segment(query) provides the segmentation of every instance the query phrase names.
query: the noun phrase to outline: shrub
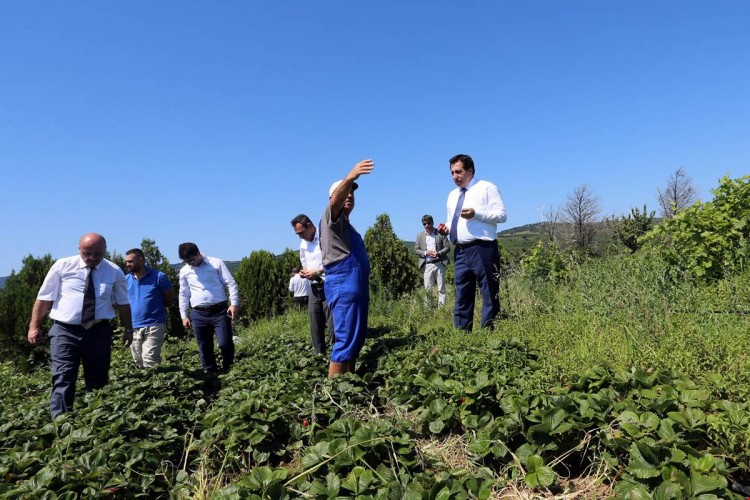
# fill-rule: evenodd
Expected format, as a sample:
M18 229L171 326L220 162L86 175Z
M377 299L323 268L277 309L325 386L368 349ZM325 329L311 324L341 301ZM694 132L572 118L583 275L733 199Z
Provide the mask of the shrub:
M366 231L364 241L371 264L370 288L375 296L382 296L388 299L395 299L413 291L418 283L418 272L407 246L398 238L393 230L389 216L385 213L377 216L375 224Z
M270 317L282 312L287 292L287 272L281 269L281 262L272 252L262 250L252 252L248 257L243 258L237 270L235 278L237 282L243 302L243 308L246 315L249 319L254 320L265 317Z
M750 236L750 175L737 179L722 178L717 189L713 190L715 197L711 202L694 204L658 226L646 236L648 245L662 252L670 266L673 277L686 273L700 282L708 282L741 272L745 267L750 251L748 240Z

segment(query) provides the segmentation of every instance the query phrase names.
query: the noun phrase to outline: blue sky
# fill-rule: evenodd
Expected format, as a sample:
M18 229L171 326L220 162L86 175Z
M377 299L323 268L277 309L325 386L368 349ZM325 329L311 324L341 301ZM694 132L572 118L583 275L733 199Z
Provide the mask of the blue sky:
M361 180L352 222L363 233L381 212L389 214L398 237L413 241L425 212L443 222L447 193L453 188L447 159L460 152L474 157L478 176L499 185L509 217L502 229L540 221L542 208L560 205L574 188L586 183L600 199L603 215L625 213L633 206L657 207L656 192L679 166L685 169L706 201L722 176L747 175L750 145L750 1L430 1L368 2L352 1L217 2L167 1L0 2L0 169L2 173L0 277L20 268L25 255L62 257L75 254L78 236L92 230L106 235L110 250L124 251L151 237L172 262L177 262L177 245L192 240L207 254L234 261L260 248L277 253L299 245L288 221L302 211L317 221L326 203L328 186L363 158L374 158L376 170Z

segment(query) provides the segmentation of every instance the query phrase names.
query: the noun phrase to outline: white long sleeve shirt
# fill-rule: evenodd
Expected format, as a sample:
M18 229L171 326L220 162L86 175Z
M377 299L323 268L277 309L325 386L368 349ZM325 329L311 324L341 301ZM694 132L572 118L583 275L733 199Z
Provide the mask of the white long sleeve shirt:
M188 318L189 307L208 306L222 302L227 301L227 290L229 294L229 301L231 305L237 306L239 302L239 291L236 282L224 262L220 259L204 255L202 264L194 267L186 263L179 271L179 308L182 319Z
M500 191L494 184L473 178L467 186L463 204L463 209L472 208L475 212L474 217L468 220L459 216L456 236L459 244L468 243L478 239L491 241L497 239L497 224L505 222L507 218L506 212ZM450 228L460 193L460 188L456 188L449 193L447 201L447 211L446 226Z
M308 241L302 238L300 240L300 260L302 268L309 271L317 271L322 280L325 280L322 258L322 254L318 232L317 230L313 241ZM308 296L313 296L312 286L308 286ZM310 285L312 285L313 281L308 279Z

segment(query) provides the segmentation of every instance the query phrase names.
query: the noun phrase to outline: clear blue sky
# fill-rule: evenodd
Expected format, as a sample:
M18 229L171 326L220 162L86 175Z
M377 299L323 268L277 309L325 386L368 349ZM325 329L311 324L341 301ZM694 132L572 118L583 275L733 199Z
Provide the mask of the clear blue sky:
M685 168L706 201L720 177L747 175L750 146L750 1L365 1L197 2L188 1L64 2L12 0L0 3L0 169L2 173L0 277L20 268L23 256L49 253L56 258L75 254L78 236L91 230L106 235L110 249L122 253L149 236L172 262L177 262L177 244L192 240L207 254L236 261L258 248L278 252L299 246L288 221L302 211L317 221L327 201L327 187L363 158L375 159L375 172L361 180L352 222L363 234L379 213L389 213L398 237L413 241L425 212L443 222L447 192L453 188L447 159L464 152L475 158L478 177L494 182L502 192L508 212L507 228L540 221L541 208L561 204L575 187L586 183L601 200L603 215L626 213L633 205L657 208L656 191L679 166Z

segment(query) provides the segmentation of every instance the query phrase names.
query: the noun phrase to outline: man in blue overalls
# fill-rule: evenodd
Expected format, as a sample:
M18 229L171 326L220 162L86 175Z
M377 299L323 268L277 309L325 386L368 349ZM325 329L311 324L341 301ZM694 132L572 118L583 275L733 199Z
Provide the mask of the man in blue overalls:
M369 159L357 163L344 179L334 182L329 190L329 203L325 210L321 220L320 240L323 264L326 277L324 290L333 319L335 340L332 350L328 377L331 378L335 375L354 372L356 359L363 345L366 336L369 302L369 282L370 264L361 235L354 229L349 220L349 216L354 207L354 192L358 187L356 181L360 175L368 174L374 169L374 162Z

